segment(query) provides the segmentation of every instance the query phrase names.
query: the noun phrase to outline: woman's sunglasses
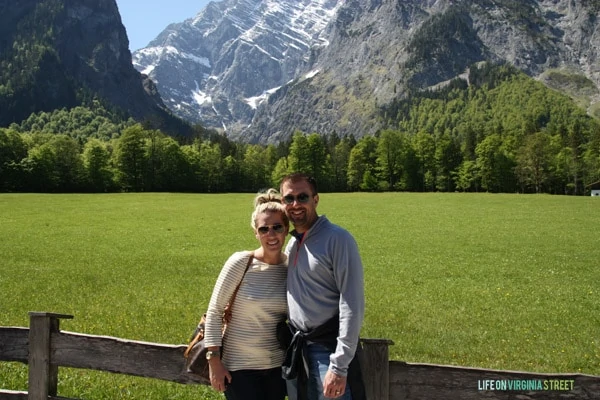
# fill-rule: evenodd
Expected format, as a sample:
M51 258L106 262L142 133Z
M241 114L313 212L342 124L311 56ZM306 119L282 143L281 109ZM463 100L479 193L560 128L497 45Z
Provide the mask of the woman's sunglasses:
M295 200L296 201L303 204L308 202L311 196L306 193L302 193L297 196L289 195L284 196L283 199L286 204L293 204Z
M267 226L263 226L256 228L259 233L259 234L264 235L268 233L271 228L275 233L279 234L284 232L285 228L283 224L273 224L275 225Z

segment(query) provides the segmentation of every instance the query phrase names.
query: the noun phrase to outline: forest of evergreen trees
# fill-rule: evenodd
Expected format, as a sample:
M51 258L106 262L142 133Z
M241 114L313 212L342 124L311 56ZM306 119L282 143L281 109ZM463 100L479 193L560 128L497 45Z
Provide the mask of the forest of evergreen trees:
M381 119L387 127L374 136L352 137L322 136L317 132L296 132L290 142L267 146L232 142L221 135L203 136L200 128L195 139L181 141L133 121L118 121L100 106L90 108L80 107L33 114L21 123L0 129L0 192L109 192L132 191L221 192L255 192L260 189L277 185L281 177L291 171L302 171L315 175L322 191L474 191L566 194L585 195L587 185L600 180L600 124L575 105L571 99L548 88L508 66L472 68L468 82L456 80L442 90L415 94L382 110Z

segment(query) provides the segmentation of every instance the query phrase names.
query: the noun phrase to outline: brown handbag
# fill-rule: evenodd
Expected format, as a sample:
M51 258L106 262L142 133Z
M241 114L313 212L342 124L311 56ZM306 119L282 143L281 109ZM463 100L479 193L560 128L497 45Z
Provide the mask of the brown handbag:
M201 378L202 383L210 384L209 370L209 366L206 354L208 350L205 344L204 337L206 318L206 312L202 316L192 336L187 348L184 353L185 363L185 372L196 375ZM242 281L254 257L254 253L251 253L248 260L244 273L223 313L223 329L222 334L224 335L227 326L231 319L232 311L232 306Z

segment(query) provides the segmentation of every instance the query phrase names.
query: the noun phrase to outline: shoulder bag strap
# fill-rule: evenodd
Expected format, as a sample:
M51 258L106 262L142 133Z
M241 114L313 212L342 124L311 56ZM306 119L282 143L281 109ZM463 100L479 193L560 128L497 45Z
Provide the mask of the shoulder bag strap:
M244 278L247 271L248 271L249 267L251 264L254 257L254 252L251 252L248 259L244 273L233 294L229 302L229 308L230 310L232 306L238 291Z
M254 252L251 252L248 259L244 273L233 294L230 300L226 306L224 311L223 318L225 325L223 329L225 330L226 325L230 321L232 312L232 307L237 294L245 275L249 268L251 264L254 257Z

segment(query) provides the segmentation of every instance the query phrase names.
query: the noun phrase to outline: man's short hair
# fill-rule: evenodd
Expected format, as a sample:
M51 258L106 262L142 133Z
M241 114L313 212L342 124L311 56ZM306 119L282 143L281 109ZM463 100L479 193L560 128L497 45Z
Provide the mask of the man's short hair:
M306 181L310 185L313 192L312 195L318 194L316 180L311 176L305 173L296 172L298 173L293 173L285 176L281 181L280 186L280 192L282 192L283 186L285 182L296 183Z

